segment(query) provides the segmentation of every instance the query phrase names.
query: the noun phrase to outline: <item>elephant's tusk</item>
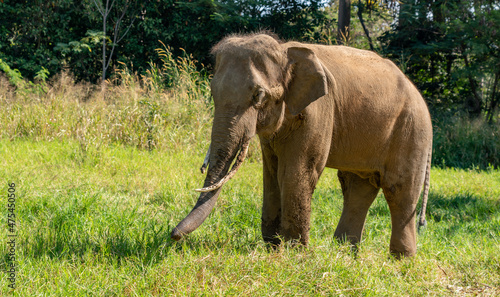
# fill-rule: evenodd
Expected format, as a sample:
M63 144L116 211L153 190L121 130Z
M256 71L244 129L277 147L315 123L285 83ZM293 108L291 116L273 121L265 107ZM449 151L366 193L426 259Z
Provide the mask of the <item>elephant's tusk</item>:
M207 152L203 163L200 169L201 173L204 174L209 164L211 148L211 143L210 145Z
M236 172L239 168L243 162L246 157L247 152L248 150L249 142L245 142L247 143L244 143L238 155L237 159L233 165L230 172L218 182L210 186L198 189L195 189L196 192L210 192L220 188L225 183L234 176Z

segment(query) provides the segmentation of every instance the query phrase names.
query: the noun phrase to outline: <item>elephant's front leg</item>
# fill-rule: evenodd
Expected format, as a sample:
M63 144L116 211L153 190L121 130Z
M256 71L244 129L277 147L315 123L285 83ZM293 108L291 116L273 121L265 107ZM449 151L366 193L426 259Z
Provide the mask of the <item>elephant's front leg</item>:
M301 188L295 185L289 184L287 189L283 191L283 196L282 213L280 233L286 241L299 242L304 245L308 245L309 238L311 207L312 188Z
M316 162L317 158L309 157L305 161L298 158L284 164L280 163L280 168L279 177L281 193L281 223L280 234L287 240L296 241L307 246L309 239L311 209L311 198L320 175L324 167L323 162Z
M280 241L279 237L280 233L281 215L281 196L279 187L277 174L278 160L270 148L261 142L262 147L263 165L264 193L263 197L262 218L261 228L264 241L278 245Z

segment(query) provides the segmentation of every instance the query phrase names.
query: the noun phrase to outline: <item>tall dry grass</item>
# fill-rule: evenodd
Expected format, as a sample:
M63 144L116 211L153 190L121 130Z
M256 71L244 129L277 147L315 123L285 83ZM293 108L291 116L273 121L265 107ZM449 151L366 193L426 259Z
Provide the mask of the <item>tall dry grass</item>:
M13 87L5 76L0 76L0 137L12 139L17 138L29 138L34 140L75 139L79 141L83 150L96 149L103 145L127 145L149 150L156 149L176 149L180 144L185 145L203 143L207 146L208 138L207 132L210 125L212 109L208 77L197 70L195 62L190 56L174 58L168 49L158 49L162 61L160 65L151 64L151 68L143 75L134 74L124 65L115 71L111 79L107 80L105 88L82 82L75 82L69 73L64 72L57 75L49 81L43 83L46 87L46 92L41 92L26 88Z

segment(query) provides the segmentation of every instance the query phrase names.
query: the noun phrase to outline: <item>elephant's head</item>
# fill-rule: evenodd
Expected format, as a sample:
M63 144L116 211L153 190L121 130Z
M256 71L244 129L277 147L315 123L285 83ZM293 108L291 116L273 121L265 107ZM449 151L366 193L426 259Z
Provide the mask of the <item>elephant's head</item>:
M206 219L213 207L220 192L220 187L233 175L244 160L249 141L256 133L266 138L280 129L287 113L294 117L312 102L328 93L325 70L312 50L297 43L292 46L286 46L267 34L255 34L246 36L233 36L225 38L211 50L216 57L215 73L211 83L211 88L214 101L215 112L212 130L208 172L197 203L187 217L174 228L171 237L176 240L193 231ZM229 173L230 165L236 157L235 163Z

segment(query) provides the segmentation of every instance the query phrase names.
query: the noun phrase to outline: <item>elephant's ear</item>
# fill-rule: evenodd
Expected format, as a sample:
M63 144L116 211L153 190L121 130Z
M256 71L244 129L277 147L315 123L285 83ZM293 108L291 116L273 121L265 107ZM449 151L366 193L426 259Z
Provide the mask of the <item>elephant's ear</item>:
M301 47L290 47L288 50L288 54L289 64L292 69L291 77L288 86L287 94L284 100L289 110L293 115L297 115L311 103L324 95L328 94L328 86L325 71L319 60L313 51L307 48Z

